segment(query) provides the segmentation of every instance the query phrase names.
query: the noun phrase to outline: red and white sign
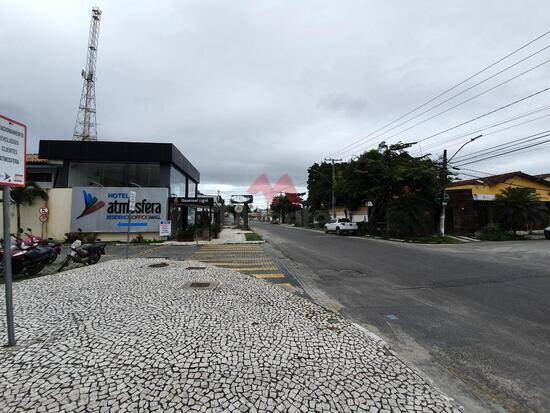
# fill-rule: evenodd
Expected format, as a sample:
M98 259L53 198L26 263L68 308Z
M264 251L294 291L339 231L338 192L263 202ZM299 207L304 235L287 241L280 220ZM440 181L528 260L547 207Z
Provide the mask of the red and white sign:
M43 223L47 222L49 216L47 215L49 214L40 214L39 216L39 220L42 224Z
M26 141L27 129L25 125L1 115L0 116L0 186L22 187L25 186L26 154Z
M39 208L39 214L41 215L45 215L49 214L49 210L48 207L44 206Z

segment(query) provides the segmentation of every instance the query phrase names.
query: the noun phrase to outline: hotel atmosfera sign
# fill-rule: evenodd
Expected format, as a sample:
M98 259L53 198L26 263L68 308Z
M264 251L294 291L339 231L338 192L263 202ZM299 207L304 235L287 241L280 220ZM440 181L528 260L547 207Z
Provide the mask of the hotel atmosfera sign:
M79 228L85 232L126 232L128 227L128 216L130 199L128 193L133 190L136 194L135 210L132 214L130 232L158 232L160 221L166 219L167 210L168 188L104 187L73 187L72 192L71 219L71 232L76 232Z

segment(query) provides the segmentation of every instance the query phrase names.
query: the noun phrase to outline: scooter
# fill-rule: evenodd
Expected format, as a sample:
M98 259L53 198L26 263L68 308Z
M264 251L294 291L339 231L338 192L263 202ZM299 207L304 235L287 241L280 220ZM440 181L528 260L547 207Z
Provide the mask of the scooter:
M77 263L88 265L92 265L97 263L105 252L106 243L98 242L83 244L81 240L76 240L71 244L69 253L57 271L61 272L66 265L71 261Z
M52 250L48 247L38 248L24 245L16 238L14 234L11 234L15 241L11 246L11 251L10 251L13 275L22 274L26 276L31 276L36 275L41 272L43 268L47 265L51 257ZM3 265L3 260L5 252L4 249L0 249L0 269L3 274L4 270Z

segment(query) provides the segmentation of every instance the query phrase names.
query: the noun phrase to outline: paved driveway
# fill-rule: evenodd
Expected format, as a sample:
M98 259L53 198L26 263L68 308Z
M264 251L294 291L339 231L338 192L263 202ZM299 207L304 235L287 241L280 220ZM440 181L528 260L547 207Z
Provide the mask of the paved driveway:
M332 300L343 314L360 322L382 335L403 356L431 375L447 392L461 401L468 411L504 410L550 412L550 304L550 240L503 243L477 243L458 245L419 245L332 235L281 226L256 223L254 227L296 270L296 274L313 297Z

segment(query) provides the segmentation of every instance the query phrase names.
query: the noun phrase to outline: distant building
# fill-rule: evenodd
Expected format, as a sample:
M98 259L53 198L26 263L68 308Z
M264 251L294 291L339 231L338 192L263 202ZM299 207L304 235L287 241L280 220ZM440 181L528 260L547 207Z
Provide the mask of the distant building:
M550 174L534 176L518 171L481 178L457 181L450 184L446 190L450 197L446 212L446 232L457 234L472 234L480 230L493 221L493 206L497 195L507 188L514 187L530 188L537 193L541 201L550 204Z

